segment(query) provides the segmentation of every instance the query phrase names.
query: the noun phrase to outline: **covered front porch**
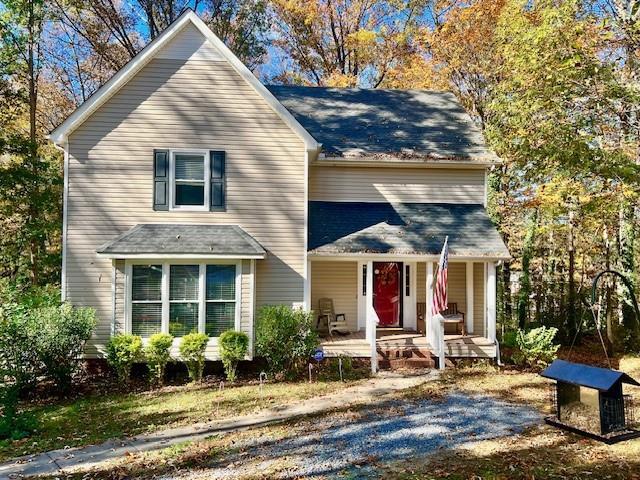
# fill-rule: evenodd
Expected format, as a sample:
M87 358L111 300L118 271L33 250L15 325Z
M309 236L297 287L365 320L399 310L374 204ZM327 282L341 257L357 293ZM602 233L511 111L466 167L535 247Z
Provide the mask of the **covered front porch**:
M327 355L345 355L371 358L372 370L376 371L378 355L408 351L416 351L423 356L430 351L442 368L446 356L455 357L497 358L498 354L496 339L496 266L499 261L509 258L509 253L482 205L468 204L330 202L311 201L309 205L310 224L305 293L305 304L317 314L317 327L324 337L323 346ZM449 240L447 302L449 307L443 316L432 314L433 288L439 256L446 236ZM340 328L329 334L332 326L327 318L334 318Z
M441 357L493 358L497 356L495 337L495 261L460 261L450 260L448 276L448 302L460 322L437 323L431 312L433 285L436 268L436 256L420 257L406 256L370 256L366 260L349 256L313 256L308 265L310 276L310 308L316 312L315 322L322 339L322 347L326 356L342 356L382 359L389 352L419 352L423 355L430 351L435 360ZM321 299L331 299L335 315L343 314L348 331L328 333L328 323L319 310Z

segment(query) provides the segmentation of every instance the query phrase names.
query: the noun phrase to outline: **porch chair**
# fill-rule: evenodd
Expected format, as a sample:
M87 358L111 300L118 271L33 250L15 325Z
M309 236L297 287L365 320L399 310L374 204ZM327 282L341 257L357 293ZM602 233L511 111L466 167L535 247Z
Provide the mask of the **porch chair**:
M334 307L332 299L328 298L320 298L318 301L318 316L316 329L317 327L319 330L321 320L326 319L328 332L331 337L335 331L343 335L350 333L346 320L346 317L344 313L335 314Z
M466 329L465 318L464 313L459 311L456 303L448 303L446 310L441 313L444 318L445 327L447 323L448 324L456 324L456 334L457 332L457 325L460 325L461 329L461 335L464 336L466 335Z

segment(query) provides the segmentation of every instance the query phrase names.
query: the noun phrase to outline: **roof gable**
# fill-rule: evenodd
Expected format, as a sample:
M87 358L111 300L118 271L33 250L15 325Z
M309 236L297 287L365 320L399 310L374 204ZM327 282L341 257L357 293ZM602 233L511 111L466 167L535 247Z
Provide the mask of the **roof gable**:
M181 16L150 43L77 109L60 125L50 133L49 138L58 146L64 144L71 133L77 128L154 58L203 58L228 62L247 83L259 94L274 111L303 141L308 151L317 151L320 145L277 99L204 23L192 10L187 10ZM193 34L199 32L201 38Z

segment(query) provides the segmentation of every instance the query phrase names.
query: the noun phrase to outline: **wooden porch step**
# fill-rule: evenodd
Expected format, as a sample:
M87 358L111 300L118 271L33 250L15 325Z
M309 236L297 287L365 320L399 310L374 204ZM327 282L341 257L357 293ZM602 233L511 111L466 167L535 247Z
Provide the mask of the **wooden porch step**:
M378 369L387 369L391 370L401 368L409 368L414 369L425 368L429 369L436 368L436 360L431 357L427 358L403 358L384 360L378 360Z
M430 349L415 347L391 348L378 346L377 352L378 354L378 367L384 369L407 368L434 368L436 365L436 360Z

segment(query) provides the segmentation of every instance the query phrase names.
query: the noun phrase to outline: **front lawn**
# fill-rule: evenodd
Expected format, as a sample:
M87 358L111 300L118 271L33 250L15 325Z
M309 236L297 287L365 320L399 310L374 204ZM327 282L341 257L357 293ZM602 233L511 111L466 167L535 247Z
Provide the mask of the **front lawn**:
M92 395L65 403L34 407L28 410L37 419L38 429L28 438L18 441L0 440L0 462L18 456L62 448L95 444L109 439L145 433L167 428L246 414L271 407L326 394L345 388L350 384L337 381L311 383L283 383L265 384L261 392L259 385L249 385L219 390L218 384L189 385L181 387L167 387L161 390L139 393L103 395Z
M241 478L305 478L295 473L312 458L304 460L305 436L311 435L321 446L324 433L333 423L343 421L350 425L367 415L386 420L400 414L414 402L429 400L438 405L448 393L480 395L489 395L511 403L532 407L546 415L549 407L548 390L549 383L536 374L475 364L447 370L440 379L403 392L404 403L392 407L402 411L394 412L388 405L389 398L376 400L372 404L290 422L212 438L207 440L184 444L155 452L137 453L87 472L68 475L74 479L122 478L146 479L169 473L186 480L204 478L222 471L229 475L243 468ZM609 446L540 424L519 434L456 445L452 438L451 448L408 455L397 461L389 461L370 455L353 462L350 468L333 472L320 478L363 478L374 473L373 477L405 480L432 479L563 479L606 478L617 479L640 478L640 439ZM640 379L640 358L623 358L618 368ZM291 451L267 448L257 449L257 445L294 445L301 441L299 456L291 456ZM635 396L640 396L640 389L630 390ZM346 443L341 447L350 452L350 445ZM393 437L394 431L385 434Z

